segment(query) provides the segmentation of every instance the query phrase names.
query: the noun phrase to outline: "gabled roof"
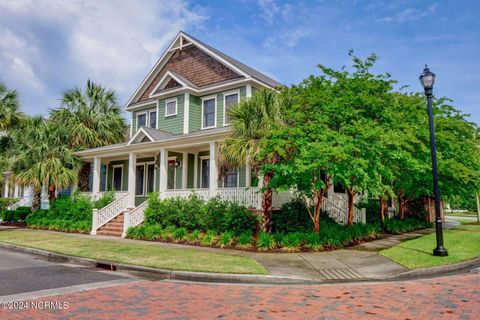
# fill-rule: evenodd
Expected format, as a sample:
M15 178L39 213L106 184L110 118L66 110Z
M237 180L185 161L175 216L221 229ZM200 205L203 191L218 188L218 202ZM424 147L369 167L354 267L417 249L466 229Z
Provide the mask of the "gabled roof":
M137 130L137 131L131 138L127 143L126 145L129 145L134 143L138 143L145 142L145 139L148 139L150 143L151 142L155 142L169 139L174 136L173 135L172 133L155 129L147 127L142 127Z
M176 50L188 46L193 45L233 71L246 80L251 79L255 80L268 87L272 88L283 85L264 74L244 64L229 56L182 31L180 31L161 57L160 58L126 104L126 108L141 101L136 101L150 84L162 69ZM177 74L169 74L181 80L187 87L198 90L188 79ZM161 92L161 90L158 86L150 93L155 94ZM236 80L232 79L231 81L225 81L225 85ZM175 81L180 82L176 78Z
M150 95L150 97L153 95L173 89L175 89L178 87L166 88L165 89L165 85L172 79L176 82L182 87L189 87L194 89L198 89L198 86L197 86L190 81L184 77L172 71L167 71L157 85L152 91Z

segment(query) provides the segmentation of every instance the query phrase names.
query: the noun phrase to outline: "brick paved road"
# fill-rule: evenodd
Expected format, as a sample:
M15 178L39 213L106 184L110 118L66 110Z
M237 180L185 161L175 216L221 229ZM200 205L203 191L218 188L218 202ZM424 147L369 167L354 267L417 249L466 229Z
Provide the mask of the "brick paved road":
M168 319L351 319L463 319L480 319L480 274L468 274L434 279L385 283L320 285L312 286L267 286L184 283L141 281L118 286L39 299L45 301L69 302L69 309L61 311L8 311L0 310L0 319Z

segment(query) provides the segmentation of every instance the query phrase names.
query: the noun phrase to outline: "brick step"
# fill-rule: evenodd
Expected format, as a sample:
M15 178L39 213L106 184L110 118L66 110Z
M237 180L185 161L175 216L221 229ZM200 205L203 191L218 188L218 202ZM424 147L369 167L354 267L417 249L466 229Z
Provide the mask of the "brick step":
M115 232L119 231L123 231L123 227L113 227L107 226L107 227L99 229L99 231L115 231Z
M110 222L104 225L105 226L109 225L108 226L123 227L123 222Z

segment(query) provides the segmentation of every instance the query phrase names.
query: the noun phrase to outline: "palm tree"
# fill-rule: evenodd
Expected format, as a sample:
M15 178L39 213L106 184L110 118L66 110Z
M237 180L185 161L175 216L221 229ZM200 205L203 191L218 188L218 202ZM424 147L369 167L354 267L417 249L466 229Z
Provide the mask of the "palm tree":
M5 131L19 123L21 118L21 114L18 109L19 109L19 102L17 92L14 90L9 90L4 84L0 82L0 132Z
M267 158L260 159L261 149L259 142L265 132L269 130L273 125L283 123L284 119L285 111L291 103L290 97L286 94L279 94L267 89L257 91L250 99L242 100L240 103L232 108L229 113L230 122L232 129L230 136L219 144L220 168L234 168L250 164L258 173L262 165L275 163L280 160L278 154L272 154ZM273 171L263 172L262 217L262 222L261 227L263 231L270 232L271 228L272 200L273 190L268 186L273 176ZM220 173L226 169L220 169Z
M68 144L69 131L66 128L45 120L40 117L35 117L29 119L21 133L21 137L14 139L18 153L12 165L14 181L23 185L32 185L34 193L32 203L32 212L36 210L40 207L42 185L48 188L49 200L54 200L56 196L56 190L70 186L77 183L77 173L80 166L81 162L73 153Z
M101 85L88 80L85 90L79 88L75 88L66 92L63 96L60 108L51 111L50 117L52 121L62 125L70 132L68 139L70 146L75 151L103 146L116 143L123 142L125 138L126 124L124 119L121 114L121 110L117 103L117 98L114 90L108 90ZM88 182L90 171L90 165L86 162L80 170L79 187L81 191L88 191Z

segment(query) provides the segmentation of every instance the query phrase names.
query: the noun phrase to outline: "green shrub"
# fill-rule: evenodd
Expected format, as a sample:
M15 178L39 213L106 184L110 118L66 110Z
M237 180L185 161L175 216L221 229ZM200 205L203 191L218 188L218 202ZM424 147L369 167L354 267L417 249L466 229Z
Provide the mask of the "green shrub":
M232 246L232 245L234 241L234 233L231 231L227 231L220 235L219 242L221 248L228 247Z
M188 234L187 233L186 239L188 243L193 244L198 244L201 238L201 231L199 230L194 230L194 231Z
M200 244L203 246L212 246L216 244L218 238L217 234L213 231L208 231L203 237L200 241Z
M94 202L93 207L97 209L101 209L103 208L114 201L115 199L115 192L113 191L108 191L104 193L103 194L98 200Z
M271 250L276 248L276 243L274 238L273 235L266 233L262 231L258 235L257 243L256 244L259 250L264 251L266 251Z
M184 228L177 228L173 233L173 239L179 241L177 240L182 240L186 235L187 234L187 230Z
M313 224L311 220L306 207L303 201L299 200L295 200L285 204L277 211L272 215L272 228L273 232L294 232L309 231L313 229Z
M299 251L302 243L303 238L303 234L301 233L296 232L294 233L289 233L284 236L281 241L280 244L281 245L283 250L290 252L294 252Z
M31 212L30 207L20 206L22 207L19 207L15 210L4 210L0 212L0 219L1 219L6 222L14 222L25 221L27 217Z
M391 219L386 219L384 223L384 228L387 233L398 234L412 231L420 229L429 228L433 226L433 224L426 221L413 218L408 218L401 220L395 217Z
M240 235L238 238L238 247L243 248L248 248L252 246L252 239L253 241L252 233L250 232L245 232L241 234Z
M309 249L317 251L322 249L322 247L319 235L313 232L309 232L304 234L304 246Z
M2 221L9 222L16 222L15 219L15 211L13 210L3 210L1 213L1 217Z
M245 232L255 232L257 226L258 220L257 216L250 211L246 208L235 203L227 203L226 210L223 217L224 223L223 227L221 231L227 232L228 231L232 231L234 235L239 235Z

